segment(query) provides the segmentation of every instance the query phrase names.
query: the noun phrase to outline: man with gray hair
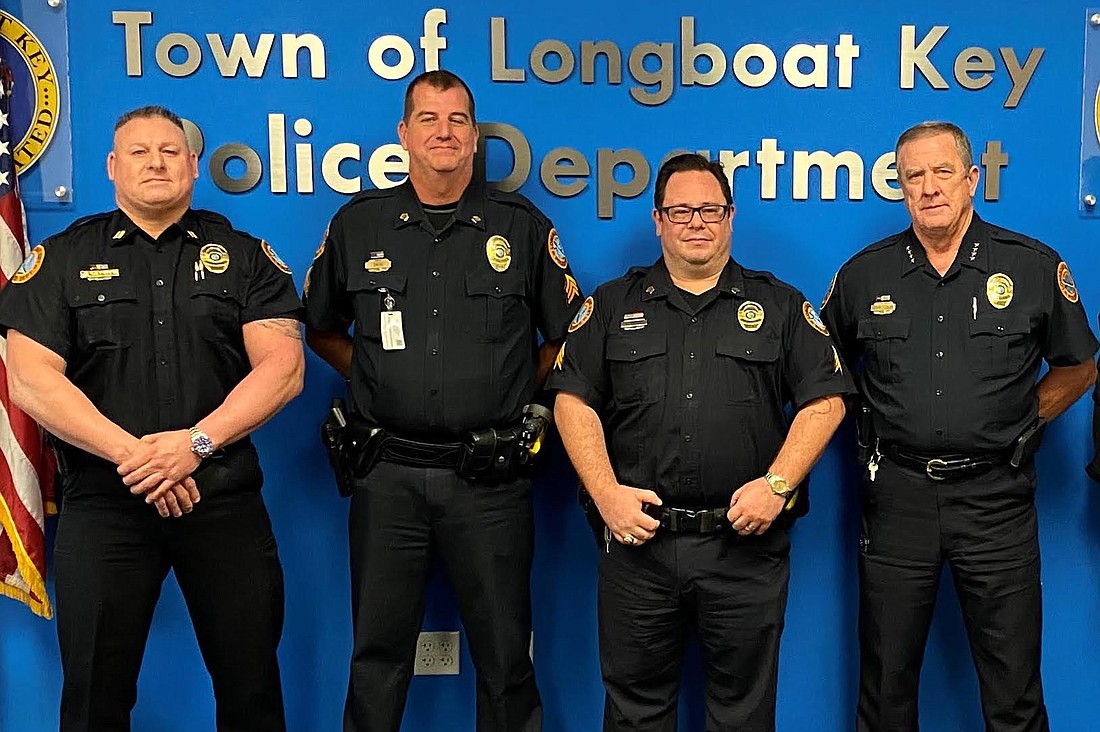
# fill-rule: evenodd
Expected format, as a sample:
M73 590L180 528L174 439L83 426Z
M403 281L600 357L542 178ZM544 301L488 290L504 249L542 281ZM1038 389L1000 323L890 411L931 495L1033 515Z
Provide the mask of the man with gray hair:
M1055 250L1027 236L986 223L973 210L979 176L966 135L954 123L926 122L904 131L896 145L897 171L912 227L864 248L840 269L824 301L823 317L855 374L862 398L859 442L866 469L863 487L863 528L860 543L860 615L861 673L857 728L861 732L917 732L920 669L943 564L948 563L961 604L980 685L986 729L992 732L1046 732L1049 728L1040 675L1042 609L1033 457L1045 426L1081 396L1096 377L1092 357L1097 348L1069 268ZM1050 370L1037 380L1044 359Z
M297 320L300 304L289 270L267 243L238 231L221 215L190 208L198 159L188 145L179 116L152 105L124 114L117 123L106 170L115 187L117 210L82 219L36 247L0 294L0 334L7 336L8 387L13 401L54 436L62 475L61 506L54 553L58 631L64 677L60 717L60 732L128 732L144 648L163 580L173 570L186 601L217 701L216 722L218 732L286 732L276 651L283 623L283 577L275 542L260 490L263 479L255 449L248 436L301 391L305 363Z

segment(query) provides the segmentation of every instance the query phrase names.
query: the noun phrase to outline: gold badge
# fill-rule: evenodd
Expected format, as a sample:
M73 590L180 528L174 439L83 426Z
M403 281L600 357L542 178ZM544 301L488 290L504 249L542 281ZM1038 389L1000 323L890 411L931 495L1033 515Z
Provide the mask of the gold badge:
M1063 261L1059 263L1057 271L1057 280L1060 291L1067 300L1072 303L1077 303L1079 300L1079 294L1073 277L1066 262Z
M895 303L890 299L891 295L879 295L870 307L870 311L876 315L889 315L896 311L897 307Z
M567 304L571 304L575 297L580 293L578 285L575 279L570 275L566 273L565 278L564 288Z
M228 252L225 247L219 244L210 243L203 246L199 253L199 259L200 265L204 270L214 274L220 274L225 272L229 266L230 260Z
M403 222L407 222L410 218L410 216L407 212L403 212L399 215L399 219Z
M379 259L371 259L365 262L364 266L366 270L372 273L382 273L390 270L392 266L392 262L387 258L381 258Z
M558 370L562 370L565 353L566 343L563 342L561 347L555 359L554 368Z
M498 272L505 272L509 267L511 263L511 248L507 239L499 235L493 235L486 241L486 253L488 261L493 269Z
M292 275L292 272L288 265L285 264L270 245L265 240L261 240L261 248L271 262L280 270L285 274Z
M841 373L843 372L841 359L838 352L834 344L832 348L834 356L834 374Z
M994 308L999 309L1004 309L1009 305L1013 297L1013 283L1010 277L1002 273L995 273L988 278L986 285L986 289L987 299Z
M590 318L594 311L594 299L590 295L583 303L568 327L568 332L573 333L583 326Z
M804 317L811 327L820 333L825 336L830 336L829 332L817 313L809 302L805 301L802 309Z
M89 281L105 281L120 276L120 271L116 268L112 268L107 264L91 264L87 270L79 271L80 278Z
M549 233L548 240L548 251L551 258L556 265L562 269L566 269L568 264L564 249L556 230L552 228Z
M821 308L823 311L827 304L833 293L839 274L839 270L834 276L825 295L821 305Z
M749 332L754 332L760 329L764 321L764 311L761 305L754 301L745 301L738 309L737 313L738 321L742 328Z
M45 256L45 252L44 248L41 244L34 247L31 252L12 276L10 281L14 284L21 284L27 282L37 274L43 264Z

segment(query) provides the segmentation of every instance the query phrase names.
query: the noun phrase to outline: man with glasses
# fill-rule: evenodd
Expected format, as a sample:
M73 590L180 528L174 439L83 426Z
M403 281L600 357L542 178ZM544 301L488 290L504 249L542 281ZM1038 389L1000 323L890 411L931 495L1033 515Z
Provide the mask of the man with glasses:
M661 167L656 181L654 221L664 255L650 267L638 267L598 289L576 314L547 386L558 391L555 415L566 449L604 526L599 581L600 658L606 690L604 731L651 732L674 729L686 627L697 629L706 661L706 730L774 731L778 652L789 579L789 526L808 509L804 480L844 415L843 396L853 388L815 311L799 292L767 273L744 269L730 258L732 194L721 165L694 154L674 156ZM785 412L788 402L796 411L792 422Z

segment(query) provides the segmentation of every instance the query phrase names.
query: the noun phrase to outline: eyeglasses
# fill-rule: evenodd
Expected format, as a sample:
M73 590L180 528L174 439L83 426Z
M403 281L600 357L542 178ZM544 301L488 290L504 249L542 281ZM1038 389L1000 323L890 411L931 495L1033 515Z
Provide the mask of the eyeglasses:
M664 214L671 223L686 224L691 222L697 211L703 223L719 223L725 219L730 208L729 205L708 204L700 207L678 206L661 207L657 209Z

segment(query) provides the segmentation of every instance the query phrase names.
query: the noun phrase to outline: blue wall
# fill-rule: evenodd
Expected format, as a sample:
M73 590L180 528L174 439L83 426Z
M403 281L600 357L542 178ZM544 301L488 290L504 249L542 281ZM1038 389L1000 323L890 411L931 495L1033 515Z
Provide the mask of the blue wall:
M870 168L906 125L928 118L950 118L968 130L979 152L987 140L999 140L1010 157L997 202L977 202L985 218L1046 240L1073 266L1088 312L1100 306L1100 274L1096 270L1097 223L1077 216L1085 6L1070 2L866 3L862 2L694 3L695 41L717 43L728 58L746 42L764 43L781 56L794 43L829 43L829 88L797 89L780 76L762 88L747 88L728 74L714 87L677 85L666 104L645 107L631 99L626 57L640 41L673 42L679 61L680 13L673 3L560 1L536 6L491 0L446 3L444 66L462 74L475 90L480 121L509 123L524 132L534 154L533 173L521 190L553 217L584 291L623 272L628 264L654 260L659 250L649 222L652 186L636 199L615 201L613 219L598 218L594 173L585 192L569 199L553 195L538 181L539 162L553 147L576 147L595 168L598 148L641 150L653 166L672 148L754 150L771 137L787 152L774 200L761 197L759 166L737 172L734 256L747 266L775 271L819 302L835 269L861 246L906 225L904 208L875 194ZM335 193L316 175L316 193L297 193L291 152L288 194L272 194L267 163L267 114L310 119L316 171L323 152L338 142L355 142L367 151L396 140L395 128L407 79L384 81L368 67L366 49L379 35L399 34L418 51L415 73L424 69L419 44L427 2L294 3L146 0L142 3L71 3L69 17L75 202L59 211L33 210L29 225L36 241L64 227L71 219L113 206L104 166L114 117L139 103L166 103L202 127L206 143L196 205L224 211L241 227L270 240L301 281L328 219L347 196ZM289 726L296 732L338 729L351 647L345 503L337 498L314 429L340 382L311 355L304 394L256 436L268 479L265 492L281 548L288 586L287 621L281 652ZM856 679L856 474L845 429L816 469L814 510L794 531L792 583L781 661L779 730L851 729ZM1086 399L1050 429L1038 465L1045 596L1045 682L1053 727L1061 732L1095 729L1093 699L1100 684L1100 495L1081 470L1091 450ZM588 732L598 727L603 702L596 649L594 546L574 501L573 475L560 457L538 487L537 551L533 579L536 665L546 708L547 732ZM134 729L179 732L214 729L210 688L178 590L170 579L160 603L143 667ZM29 732L56 728L60 674L54 627L11 601L0 601L0 731ZM977 689L953 592L945 585L924 668L921 711L926 731L981 729ZM316 33L327 48L327 78L282 78L279 40L263 78L221 78L211 57L205 34ZM473 730L473 675L465 647L461 676L414 678L404 729L413 732ZM536 42L560 38L576 52L582 40L614 40L624 52L623 84L609 84L601 61L595 85L580 84L579 67L560 85L536 80L525 59ZM814 175L806 201L793 198L793 150L857 151L864 161L865 197L848 201L846 175L839 178L837 200L823 201ZM213 184L207 167L213 150L230 141L248 144L266 160L263 180L247 194L229 194ZM939 24L950 28L929 56L951 88L934 91L918 72L915 90L899 88L900 28L914 23L918 40ZM188 33L205 49L201 68L186 78L171 78L156 66L154 44L171 31ZM989 48L997 62L991 85L980 92L959 88L951 71L955 55L970 45ZM122 27L112 23L111 10L152 10L154 23L143 30L143 75L127 77ZM1013 46L1021 62L1035 46L1046 52L1018 107L1003 108L1011 85L997 48ZM507 18L508 66L528 69L523 84L491 81L490 19ZM457 611L443 581L433 581L425 629L457 628ZM851 89L838 89L833 47L845 32L860 46ZM702 730L700 676L687 674L683 730ZM489 176L504 176L512 162L503 142L489 143ZM367 174L365 160L343 164L344 175Z

